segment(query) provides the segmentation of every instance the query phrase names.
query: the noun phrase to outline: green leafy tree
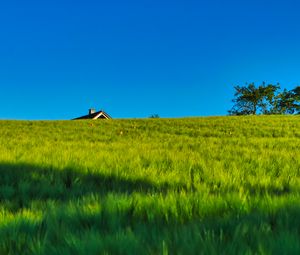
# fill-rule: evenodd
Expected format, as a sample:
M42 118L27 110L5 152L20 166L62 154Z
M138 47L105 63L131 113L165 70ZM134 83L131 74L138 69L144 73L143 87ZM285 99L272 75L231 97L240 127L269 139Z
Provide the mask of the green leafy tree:
M232 108L229 112L230 115L271 114L300 114L300 86L298 86L292 90L283 89L280 93L280 85L276 83L276 85L263 83L257 87L254 83L246 84L246 86L234 86L235 90L234 99L232 100L234 104Z
M295 114L299 109L298 110L299 107L296 102L295 98L295 94L291 91L284 89L282 92L277 95L276 100L274 106L273 113L276 114Z
M148 117L150 118L159 118L161 117L157 114L153 114Z
M276 104L276 100L278 93L279 88L280 90L280 86L279 84L275 85L270 84L266 85L264 83L258 87L259 95L260 100L258 104L259 106L259 110L261 114L273 114L274 112L274 105Z
M234 98L232 101L234 104L233 108L229 111L230 116L231 115L243 115L256 114L257 109L259 100L258 96L258 92L254 84L252 83L246 86L236 86L234 87L235 91Z
M300 86L297 86L296 88L290 91L289 92L286 88L280 93L277 95L274 106L274 111L273 109L274 114L299 114L300 112Z
M295 102L294 101L295 105L295 110L297 114L300 114L300 86L297 86L296 88L292 90L293 95Z
M230 115L247 115L254 114L252 115L259 114L269 114L273 113L274 104L278 89L281 88L279 84L275 85L262 83L260 86L256 87L254 83L250 83L245 86L234 86L235 90L234 99L231 101L235 104L229 112Z
M292 90L293 94L294 94L295 98L299 104L300 100L300 86L298 86Z

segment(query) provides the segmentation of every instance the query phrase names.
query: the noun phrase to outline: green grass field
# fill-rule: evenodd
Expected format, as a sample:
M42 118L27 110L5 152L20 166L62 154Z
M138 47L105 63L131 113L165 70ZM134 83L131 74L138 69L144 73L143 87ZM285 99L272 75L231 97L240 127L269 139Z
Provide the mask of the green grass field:
M35 122L0 121L0 254L71 254L164 254L300 254L300 116L251 116L247 117L220 117L185 119L112 120L86 121Z

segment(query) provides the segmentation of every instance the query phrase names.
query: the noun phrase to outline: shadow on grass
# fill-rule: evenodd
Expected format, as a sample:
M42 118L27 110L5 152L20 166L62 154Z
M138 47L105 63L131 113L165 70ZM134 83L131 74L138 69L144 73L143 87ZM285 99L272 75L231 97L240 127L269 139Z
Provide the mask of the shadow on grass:
M279 206L270 213L257 210L243 214L243 210L223 208L228 213L211 214L206 217L197 217L197 212L192 212L196 217L184 217L184 208L178 207L178 211L172 215L167 207L150 207L145 204L145 208L136 210L136 204L132 201L128 204L122 204L122 196L115 202L115 197L109 198L108 193L127 194L137 192L142 194L168 192L182 187L173 187L166 183L158 185L142 180L129 180L116 176L109 176L93 173L83 173L78 169L57 169L26 164L15 164L1 163L0 168L0 201L7 211L17 211L12 219L8 216L6 224L0 223L0 254L167 254L256 254L260 253L273 254L299 254L300 250L299 239L300 220L298 216L300 212L300 207L293 204L283 207ZM80 199L94 194L98 194L104 197L100 202L101 209L85 210L85 201ZM26 211L21 208L29 209L33 215L39 210L43 210L41 218L28 216ZM43 203L53 199L58 204L36 205L29 204L36 201ZM86 204L91 204L99 202L96 198ZM9 203L13 204L13 208L9 207Z
M187 188L183 186L173 186L168 183L162 183L158 185L145 180L137 179L126 179L123 177L112 175L106 175L99 173L84 173L78 169L67 168L65 169L57 169L50 167L45 167L21 163L19 164L0 163L0 201L7 200L15 200L19 202L19 207L23 207L22 202L33 200L53 200L64 201L91 194L105 195L108 193L119 193L130 194L134 192L143 193L165 193L171 190L177 190Z
M187 185L183 184L171 184L166 182L158 184L142 179L127 179L121 176L113 175L106 175L102 173L89 172L85 172L78 168L73 168L69 167L64 169L56 169L50 166L43 166L21 163L17 164L5 163L0 163L0 201L14 201L21 208L25 207L30 202L36 200L47 200L66 201L94 194L104 196L109 193L126 194L138 193L145 194L161 193L165 194L170 191L178 192L183 190L189 192L195 192L194 185L188 187L189 182L187 179ZM292 189L287 185L279 188L272 185L266 186L254 185L245 185L244 188L252 195L261 195L268 194L274 196L278 196L287 195L294 192L300 193L299 190ZM207 187L211 195L217 195L230 192L238 192L237 188L233 187L229 189L223 186L216 180L211 183L207 182Z

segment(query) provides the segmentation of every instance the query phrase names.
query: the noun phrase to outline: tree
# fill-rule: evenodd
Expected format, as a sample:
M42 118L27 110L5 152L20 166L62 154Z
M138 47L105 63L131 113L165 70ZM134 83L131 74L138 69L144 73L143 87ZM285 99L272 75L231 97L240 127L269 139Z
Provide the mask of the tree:
M258 89L260 97L259 108L260 106L260 113L265 114L270 114L274 113L274 106L276 102L276 100L278 93L279 88L280 90L280 86L279 84L275 85L270 84L266 85L264 83L258 87Z
M289 91L285 89L284 88L283 92L279 93L276 98L276 101L274 105L273 113L276 114L292 114L296 113L299 109L299 107L297 104L295 99L296 99L295 95L293 91Z
M253 83L243 87L237 86L234 87L235 91L234 97L235 97L232 101L234 104L233 108L229 111L230 116L231 115L243 115L256 114L257 107L259 99L257 93L258 92Z
M157 114L153 114L148 117L150 118L159 118L161 117Z
M275 85L262 83L260 86L256 87L254 83L252 83L242 87L238 86L234 87L236 91L235 92L233 101L234 105L229 112L230 115L238 115L261 114L300 114L300 86L295 87L293 90L289 90L285 89L280 92L280 84Z
M273 110L273 107L277 93L278 89L280 88L280 84L274 85L270 84L266 86L264 82L260 86L256 87L254 83L250 83L245 86L235 86L235 92L234 96L235 98L231 101L235 104L229 112L230 115L248 115L253 114L253 115L261 113L262 114L271 114Z
M293 95L295 102L295 109L298 115L299 113L300 115L300 86L297 86L296 88L292 90Z
M300 101L300 86L297 86L296 88L292 90L292 91L297 98L298 101Z
M273 113L276 114L299 114L300 112L300 86L297 86L296 88L290 91L289 92L286 88L280 93L276 96Z

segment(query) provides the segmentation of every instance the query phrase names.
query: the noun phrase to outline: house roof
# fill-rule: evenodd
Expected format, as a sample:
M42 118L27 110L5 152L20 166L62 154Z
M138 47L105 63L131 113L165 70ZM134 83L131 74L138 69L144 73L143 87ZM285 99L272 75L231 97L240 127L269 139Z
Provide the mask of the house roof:
M100 111L90 114L76 118L72 119L74 120L87 119L111 119L111 116L109 115L105 112L101 110Z

